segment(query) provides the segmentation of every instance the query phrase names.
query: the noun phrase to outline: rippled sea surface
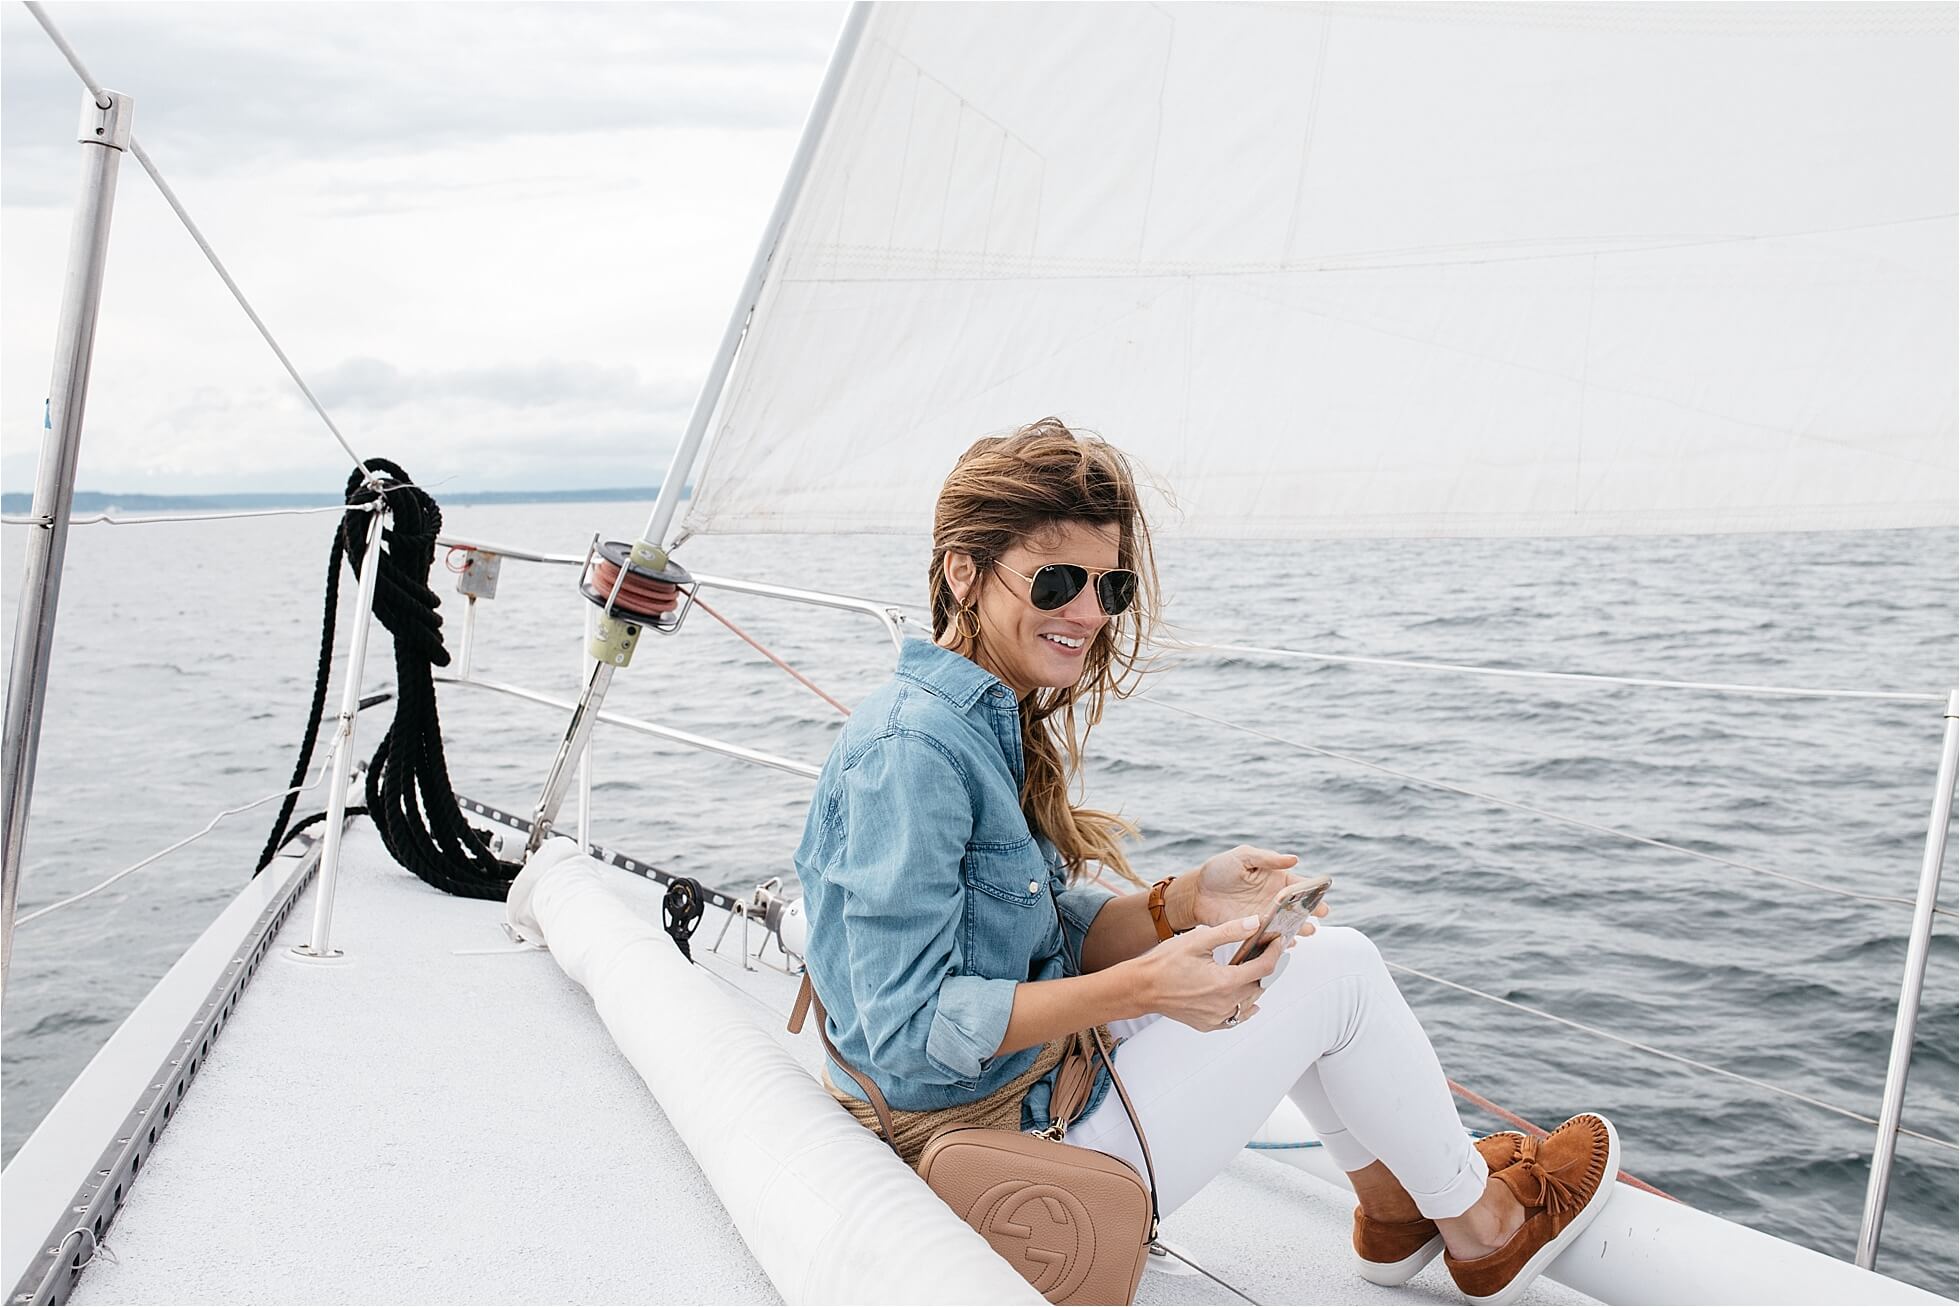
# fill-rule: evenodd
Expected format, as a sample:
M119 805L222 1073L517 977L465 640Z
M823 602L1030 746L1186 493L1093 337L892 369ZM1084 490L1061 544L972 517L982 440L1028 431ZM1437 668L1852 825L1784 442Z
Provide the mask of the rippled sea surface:
M1446 980L1854 1112L1877 1115L1904 958L1910 910L1793 885L1768 870L1867 896L1912 896L1943 729L1939 703L1803 699L1424 672L1246 654L1170 657L1140 699L1117 704L1091 740L1088 797L1143 826L1136 862L1151 878L1241 841L1291 851L1336 878L1335 913L1376 937L1400 978L1454 1079L1536 1122L1599 1109L1621 1126L1627 1170L1695 1205L1846 1258L1853 1246L1875 1131L1857 1120L1444 986ZM1956 538L1950 530L1635 540L1377 541L1293 544L1165 543L1160 560L1176 632L1187 639L1416 660L1713 682L1944 693L1956 672ZM73 531L21 901L23 912L85 887L235 806L284 786L313 679L324 563L334 517L78 529ZM9 1157L102 1041L249 875L271 809L252 812L98 897L19 928L4 1018L5 1149ZM808 783L603 727L596 749L595 838L705 881L741 889L788 870ZM813 762L824 756L839 716L701 613L678 638L646 641L607 707ZM916 603L924 594L924 544L903 538L698 539L681 556L697 570ZM584 616L568 569L508 563L496 600L479 606L474 673L571 696ZM508 806L531 800L564 725L563 714L476 689L445 687L441 704L457 791ZM888 674L892 648L874 620L727 594L716 605L847 704ZM1952 1147L1905 1138L1899 1147L1879 1269L1954 1294L1957 1160ZM1955 920L1938 917L1904 1121L1945 1141L1956 1137ZM589 535L637 536L644 504L484 507L450 512L451 532L551 552L582 552ZM23 529L7 526L4 607L10 649ZM1425 783L1480 791L1604 828L1592 830ZM1755 868L1715 864L1609 833L1644 835ZM377 638L369 685L391 682L388 642ZM460 600L437 574L452 635L461 629ZM1942 903L1955 903L1952 850Z

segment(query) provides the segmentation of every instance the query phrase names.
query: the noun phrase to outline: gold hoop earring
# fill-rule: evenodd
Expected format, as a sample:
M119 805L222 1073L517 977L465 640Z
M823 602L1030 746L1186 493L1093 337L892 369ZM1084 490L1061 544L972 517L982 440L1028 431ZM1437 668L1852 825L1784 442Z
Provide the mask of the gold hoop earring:
M953 615L955 631L963 639L969 641L977 641L980 633L977 610L971 607L962 607L955 610Z

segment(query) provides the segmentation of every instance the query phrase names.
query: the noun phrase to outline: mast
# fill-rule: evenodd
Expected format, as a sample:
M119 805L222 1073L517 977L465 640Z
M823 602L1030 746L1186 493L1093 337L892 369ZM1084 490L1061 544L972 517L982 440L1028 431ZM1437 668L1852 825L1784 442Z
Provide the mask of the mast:
M10 966L19 883L92 356L119 165L131 139L132 98L97 88L85 91L78 139L83 147L81 190L73 221L44 436L25 557L0 752L4 755L6 801L0 892L0 993Z
M632 552L634 562L658 571L669 564L668 535L688 477L694 467L736 355L754 311L777 246L797 202L870 15L871 0L856 0L846 17L783 184L677 448L663 480L642 538ZM638 629L631 629L621 652L597 658L538 799L527 854L547 839L579 761L585 754L592 730L616 666L629 660ZM609 619L620 587L617 583L604 608ZM620 567L619 583L623 585L628 569Z

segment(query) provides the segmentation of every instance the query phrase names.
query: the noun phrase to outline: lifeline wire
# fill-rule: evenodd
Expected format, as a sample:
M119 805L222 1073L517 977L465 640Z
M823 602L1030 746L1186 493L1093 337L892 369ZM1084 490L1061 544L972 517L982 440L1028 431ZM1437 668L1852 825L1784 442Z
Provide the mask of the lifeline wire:
M1418 977L1642 1052L1802 1102L1864 1124L1875 1126L1880 1124L1876 1118L1761 1080L1664 1050L1532 1007L1395 962L1386 962L1391 969ZM1960 1153L1960 1144L1900 1126L1897 1132Z
M323 764L312 780L265 796L241 806L218 812L203 829L152 854L83 891L20 916L15 923L18 928L57 910L91 897L130 875L209 834L225 819L263 806L269 803L317 788L328 776L338 753L336 749Z
M1669 851L1699 860L1776 878L1827 894L1869 902L1915 907L1914 900L1896 896L1864 894L1808 880L1794 875L1689 848L1529 805L1484 792L1407 772L1344 753L1309 744L1146 695L1138 695L1139 701L1320 756L1349 763L1409 782L1490 802L1560 823ZM1954 910L1935 904L1932 911L1950 918L1960 917Z
M70 516L69 526L100 524L119 526L138 526L146 524L228 520L288 515L299 515L347 512L351 507L364 511L378 511L379 503L359 506L331 505L318 507L273 509L189 514L160 515L127 518L104 512L82 517ZM51 523L47 515L4 515L0 520L9 525L47 526Z
M369 483L376 481L374 473L351 446L227 270L221 260L133 133L128 147L258 331L328 429ZM107 108L113 101L84 67L76 53L35 0L26 0L27 7L93 96L99 108Z
M1722 693L1751 694L1792 697L1858 699L1912 702L1946 703L1946 696L1904 692L1866 691L1682 681L1583 673L1540 671L1334 654L1292 649L1194 641L1166 641L1161 647L1186 650L1201 650L1292 658L1310 661L1504 677L1682 689Z

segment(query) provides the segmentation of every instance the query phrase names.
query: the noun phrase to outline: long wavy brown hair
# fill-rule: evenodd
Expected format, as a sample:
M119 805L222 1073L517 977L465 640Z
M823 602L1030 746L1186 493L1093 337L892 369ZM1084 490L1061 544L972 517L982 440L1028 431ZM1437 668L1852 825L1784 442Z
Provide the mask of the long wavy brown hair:
M1118 566L1138 573L1137 597L1128 610L1104 623L1086 653L1082 677L1070 688L1040 688L1019 702L1025 773L1019 796L1029 827L1055 845L1074 879L1089 875L1088 864L1097 862L1139 885L1120 844L1138 830L1118 814L1074 805L1072 798L1087 739L1109 700L1133 693L1145 669L1145 648L1156 623L1160 594L1150 536L1132 467L1124 454L1097 436L1078 433L1050 416L1006 436L980 439L956 462L937 499L929 580L934 638L984 666L978 603L980 586L1006 549L1070 522L1119 528ZM962 605L945 576L947 554L964 553L974 559L979 577Z

